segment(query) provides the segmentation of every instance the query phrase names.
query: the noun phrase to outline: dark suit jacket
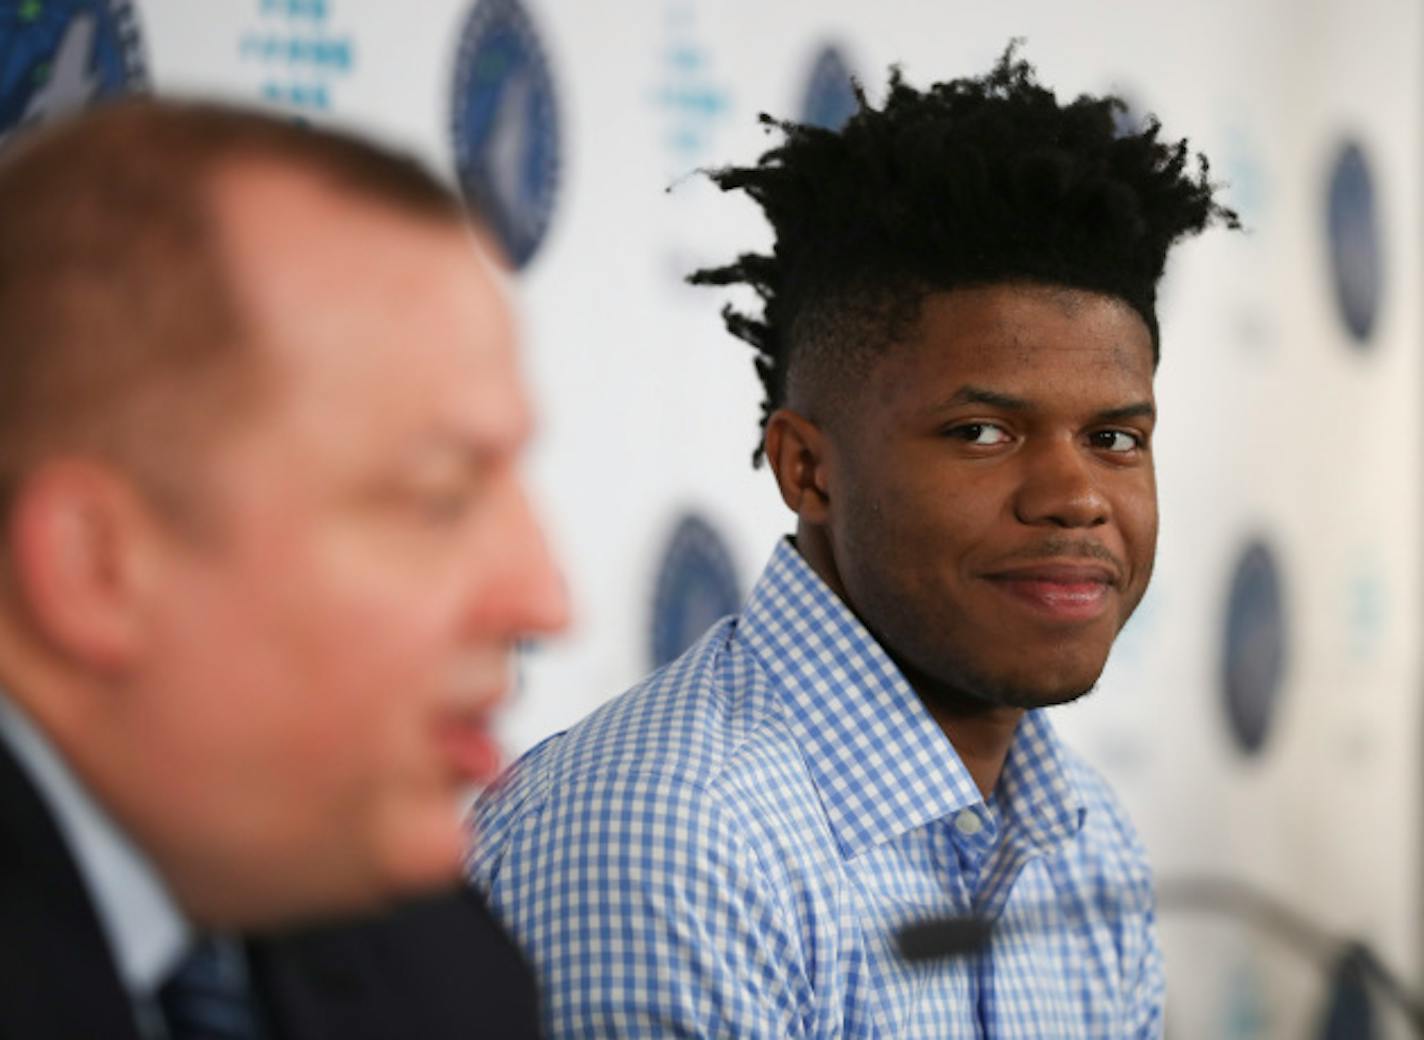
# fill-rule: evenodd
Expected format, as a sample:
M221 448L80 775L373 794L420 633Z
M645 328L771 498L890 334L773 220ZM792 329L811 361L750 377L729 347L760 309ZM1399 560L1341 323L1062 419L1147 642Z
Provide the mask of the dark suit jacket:
M474 893L462 891L405 906L388 916L249 941L248 950L255 985L275 1040L418 1040L422 1038L527 1038L537 1036L534 984L517 952ZM78 870L36 790L0 741L0 1040L138 1040L132 1010Z

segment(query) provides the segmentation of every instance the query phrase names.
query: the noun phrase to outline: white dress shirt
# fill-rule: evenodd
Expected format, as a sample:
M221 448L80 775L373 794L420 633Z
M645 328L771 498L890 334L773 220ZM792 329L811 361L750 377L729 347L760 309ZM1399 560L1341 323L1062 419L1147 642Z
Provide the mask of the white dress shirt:
M0 692L0 735L40 794L77 865L109 945L121 981L133 1002L140 1033L147 1040L164 1040L166 1033L156 1002L156 992L192 941L192 930L152 863L95 800L39 728L8 698Z

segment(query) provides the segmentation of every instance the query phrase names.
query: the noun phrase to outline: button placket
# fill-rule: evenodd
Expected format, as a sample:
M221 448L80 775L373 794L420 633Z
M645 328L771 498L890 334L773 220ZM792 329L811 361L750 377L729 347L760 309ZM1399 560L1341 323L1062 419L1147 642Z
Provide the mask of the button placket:
M971 838L980 833L984 828L982 820L973 808L964 808L958 812L954 818L954 827L957 832L964 837Z
M979 887L984 870L998 844L999 828L993 811L987 805L977 804L962 809L953 817L950 833L958 854L962 872L973 902L977 904Z

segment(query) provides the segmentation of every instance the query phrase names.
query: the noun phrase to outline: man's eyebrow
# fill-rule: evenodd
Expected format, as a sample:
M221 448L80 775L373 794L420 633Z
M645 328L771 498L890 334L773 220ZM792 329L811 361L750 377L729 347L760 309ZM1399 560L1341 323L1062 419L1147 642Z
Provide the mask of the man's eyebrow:
M1097 414L1098 421L1112 422L1138 418L1145 418L1155 421L1157 416L1155 405L1149 401L1142 401L1131 404L1105 410Z
M940 404L938 408L947 408L969 404L982 404L1008 411L1024 412L1030 408L1030 403L1026 400L1015 396L970 385L965 385Z
M988 390L982 386L964 385L937 406L937 410L966 405L985 405L1009 412L1030 412L1034 406L1029 400L996 390ZM1156 406L1149 400L1137 400L1129 405L1107 408L1094 417L1095 422L1108 423L1120 423L1130 419L1147 419L1156 420Z
M965 385L938 406L937 411L963 405L983 405L1011 412L1024 412L1032 410L1032 403L1026 399L1009 394L972 385ZM1095 422L1118 422L1138 418L1156 419L1155 404L1145 400L1103 410L1096 414Z
M411 443L404 454L405 464L417 466L437 462L443 465L453 465L463 472L474 475L496 466L518 454L524 443L523 435L491 440L482 440L457 430L437 429Z

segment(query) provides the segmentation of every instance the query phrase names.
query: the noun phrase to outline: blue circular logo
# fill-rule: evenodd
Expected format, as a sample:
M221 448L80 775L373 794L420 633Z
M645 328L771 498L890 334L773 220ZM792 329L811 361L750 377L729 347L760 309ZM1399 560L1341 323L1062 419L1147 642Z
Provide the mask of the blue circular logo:
M803 96L800 122L838 132L858 110L859 106L853 87L853 74L850 66L840 49L833 45L827 45L821 49L814 62Z
M740 609L742 595L731 555L723 539L706 520L694 514L687 514L680 520L664 552L657 574L651 621L651 657L655 668L675 659L694 643L715 621Z
M1252 755L1261 749L1269 730L1285 670L1287 633L1281 580L1274 556L1263 541L1250 542L1238 559L1227 604L1223 656L1223 689L1230 728L1240 747Z
M96 101L147 86L146 69L134 11L128 0L0 0L0 141L18 129L76 112Z
M453 138L458 179L466 200L489 225L516 267L527 265L545 236L553 211L559 175L559 119L552 76L533 23L519 0L478 0L464 26L456 65L453 112Z
M1383 272L1383 263L1373 179L1363 151L1356 142L1350 141L1343 145L1335 161L1329 184L1328 211L1328 229L1330 260L1336 298L1342 319L1357 346L1365 346L1368 342L1379 310Z

